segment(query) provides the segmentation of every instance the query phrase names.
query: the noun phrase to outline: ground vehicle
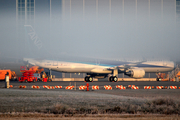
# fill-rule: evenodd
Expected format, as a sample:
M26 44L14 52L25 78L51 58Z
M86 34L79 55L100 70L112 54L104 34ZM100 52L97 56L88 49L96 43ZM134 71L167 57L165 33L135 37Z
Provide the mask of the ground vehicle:
M169 81L169 74L163 73L158 73L157 76L156 80L159 81Z
M180 70L176 75L176 78L177 76L180 80Z
M37 77L31 76L21 76L23 77L19 77L19 82L36 82L37 81Z
M5 80L5 76L8 74L10 80L16 80L17 78L16 73L14 71L8 70L0 70L0 80Z
M21 78L19 78L19 81L22 82L30 82L43 81L45 77L46 79L47 77L47 81L52 81L52 79L50 77L49 73L44 72L44 69L43 68L39 68L39 66L33 66L28 68L28 70L25 66L21 66L21 67L20 71L24 73L21 74L23 74Z
M40 81L43 81L44 78L47 78L47 81L50 81L51 83L52 79L48 72L43 72L45 71L41 72L41 76Z
M180 73L179 68L178 70L172 73L167 74L165 73L160 73L156 74L157 76L156 80L159 81L179 81L180 77ZM173 75L173 76L172 77L172 75Z
M28 69L24 66L21 66L20 71L21 73L22 71L22 77L19 77L19 82L36 82L37 81L37 77L34 77L35 70L26 70Z
M31 70L35 71L34 72L34 73L38 73L39 74L43 71L45 70L43 68L39 68L39 66L32 66L28 69Z
M43 68L39 68L39 66L32 66L28 69L31 70L35 71L34 76L35 78L36 76L38 81L43 81L44 78L47 78L47 81L52 81L51 77L49 73L50 72L45 72Z
M37 81L40 81L41 77L42 76L38 73L34 73L34 75L33 73L34 77L37 77Z

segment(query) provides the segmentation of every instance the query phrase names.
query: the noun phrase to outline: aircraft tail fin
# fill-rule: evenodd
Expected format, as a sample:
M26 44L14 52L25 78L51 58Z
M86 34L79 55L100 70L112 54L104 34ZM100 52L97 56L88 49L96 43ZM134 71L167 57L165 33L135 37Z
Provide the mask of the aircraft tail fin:
M25 57L32 57L40 59L44 59L48 56L52 56L50 57L54 59L52 55L48 50L44 48L43 43L36 33L36 32L32 26L33 25L24 25L25 30L26 34L26 47L29 51L27 52L29 52L28 56Z
M39 38L35 31L31 25L24 25L27 37L28 37L28 39L32 41L35 46L39 49L43 48L42 47L42 42Z

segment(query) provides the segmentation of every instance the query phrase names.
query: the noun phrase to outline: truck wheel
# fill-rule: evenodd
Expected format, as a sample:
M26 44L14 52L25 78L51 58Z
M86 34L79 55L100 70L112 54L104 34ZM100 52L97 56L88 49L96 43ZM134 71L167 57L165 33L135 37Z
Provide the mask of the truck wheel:
M25 80L24 82L27 83L29 81Z
M93 78L91 77L89 77L89 82L93 82Z
M111 76L110 78L109 76L109 81L112 82L113 82L113 76Z
M115 82L119 81L118 80L118 79L115 75L113 78L114 83Z
M35 83L36 81L34 78L33 82Z

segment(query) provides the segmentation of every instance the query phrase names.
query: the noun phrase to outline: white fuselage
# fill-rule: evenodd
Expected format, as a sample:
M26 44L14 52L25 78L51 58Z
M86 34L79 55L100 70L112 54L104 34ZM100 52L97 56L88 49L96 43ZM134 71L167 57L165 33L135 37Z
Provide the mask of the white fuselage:
M48 60L38 60L30 59L26 59L26 61L28 60L29 63L35 65L45 68L46 68L57 71L62 72L79 73L104 73L108 74L112 73L112 71L107 69L111 67L114 65L108 64L101 64L87 63L69 62L60 61ZM145 70L145 72L163 72L170 71L174 69L174 62L168 61L146 61L148 62L143 62L139 65L134 66L140 68L141 68ZM121 65L121 63L118 64Z

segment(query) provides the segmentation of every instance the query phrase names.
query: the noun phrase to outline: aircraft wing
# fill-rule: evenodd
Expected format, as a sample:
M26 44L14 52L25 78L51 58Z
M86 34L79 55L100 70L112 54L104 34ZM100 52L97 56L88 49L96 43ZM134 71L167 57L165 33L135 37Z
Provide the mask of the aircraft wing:
M142 61L138 62L127 64L116 66L108 68L108 70L122 69L128 69L134 67L138 64L140 64L144 62L147 62L145 61Z

